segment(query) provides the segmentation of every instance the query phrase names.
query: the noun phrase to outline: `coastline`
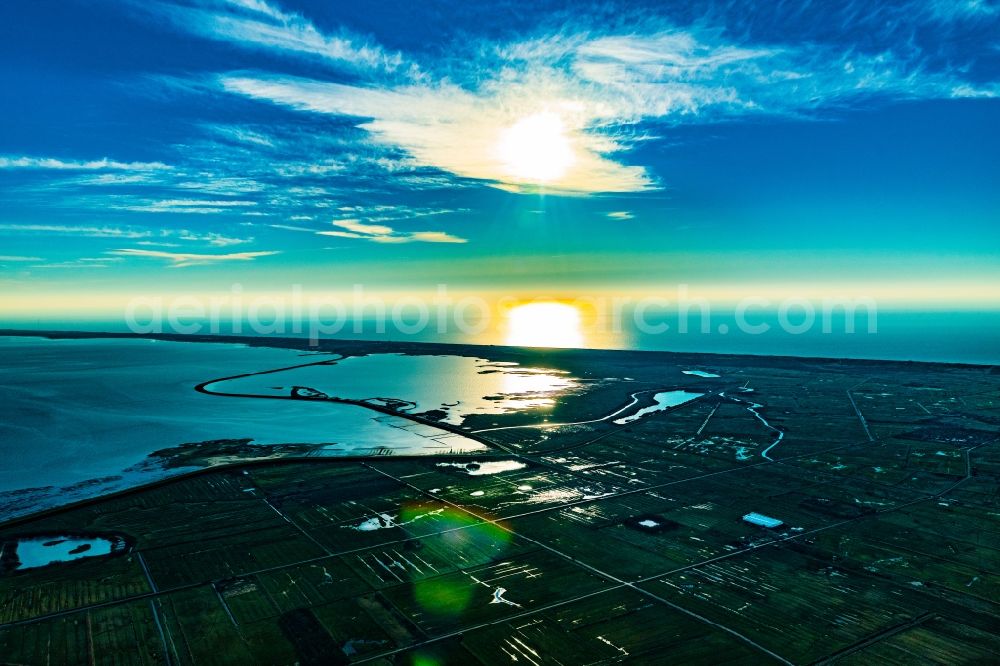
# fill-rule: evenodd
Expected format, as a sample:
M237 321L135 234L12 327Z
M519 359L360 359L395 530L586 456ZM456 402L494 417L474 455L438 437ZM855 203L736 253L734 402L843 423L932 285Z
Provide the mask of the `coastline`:
M601 361L612 362L619 368L633 365L675 367L723 366L732 369L766 366L794 371L807 370L814 366L864 372L882 369L886 372L912 370L940 371L957 370L996 374L999 366L934 362L719 354L634 350L535 348L447 343L327 340L313 347L306 339L238 336L108 333L77 331L39 331L0 329L0 337L29 337L53 340L151 340L234 345L315 352L337 352L343 358L383 353L417 355L487 357L494 362L511 362L527 365L566 368L583 376L581 369L600 365ZM262 447L262 456L232 457L207 455L196 467L178 465L175 473L170 473L170 458L160 461L162 468L154 477L102 492L0 519L0 527L89 502L93 502L214 470L240 466L301 461L354 462L392 458L397 459L422 458L459 459L475 456L494 457L504 455L522 459L522 455L501 441L479 435L475 427L454 425L368 401L335 397L309 398L290 396L265 396L219 392L205 388L217 382L257 374L276 372L279 368L208 379L193 386L201 394L255 399L328 402L356 406L379 414L392 416L468 438L486 447L486 451L461 453L447 452L420 455L364 454L331 455L305 454L291 445L247 444ZM515 424L481 429L484 434L494 430L529 429L537 426ZM55 494L73 487L52 487ZM659 386L638 391L649 393L659 390ZM41 489L23 488L12 492L28 492ZM155 451L147 454L146 462L152 461ZM648 380L636 384L653 386ZM176 452L184 447L178 442Z
M533 358L569 357L581 354L601 356L608 355L630 355L668 359L681 363L694 363L706 357L716 363L736 361L775 361L793 363L809 362L834 363L855 366L888 365L905 367L922 366L952 367L966 369L987 369L1000 367L1000 363L971 363L943 361L883 359L842 357L699 352L634 349L576 348L537 348L502 345L485 345L469 343L327 338L312 346L307 338L289 337L154 333L143 334L139 333L0 328L0 337L38 337L56 340L61 339L145 339L175 342L195 342L235 344L257 347L292 349L311 352L338 352L346 357L380 353L394 353L420 355L437 354L441 355L478 356L488 349L500 361Z

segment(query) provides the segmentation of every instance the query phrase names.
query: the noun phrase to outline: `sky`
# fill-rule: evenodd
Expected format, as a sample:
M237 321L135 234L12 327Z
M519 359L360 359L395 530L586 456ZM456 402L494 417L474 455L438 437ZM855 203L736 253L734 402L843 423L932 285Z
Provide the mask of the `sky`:
M340 2L291 0L17 0L0 5L0 318L116 307L125 298L151 293L278 292L298 285L307 290L344 291L356 285L387 294L429 291L444 283L454 292L571 295L600 291L639 293L689 284L718 296L755 290L866 293L909 307L1000 308L1000 4L983 0L876 2Z

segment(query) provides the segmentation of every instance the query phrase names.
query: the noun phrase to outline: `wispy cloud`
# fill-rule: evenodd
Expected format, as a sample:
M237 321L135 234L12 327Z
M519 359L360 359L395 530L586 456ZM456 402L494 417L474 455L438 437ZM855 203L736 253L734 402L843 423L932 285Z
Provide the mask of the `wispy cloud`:
M215 214L225 212L233 208L253 207L257 205L256 201L229 200L172 199L171 199L154 201L140 204L130 204L115 206L121 209L139 212L162 213L210 214Z
M389 226L363 223L355 219L334 220L332 225L340 227L356 234L373 235L388 235L393 233L393 229Z
M744 0L692 5L689 12L589 3L585 10L556 14L542 10L531 29L489 31L495 37L447 36L434 48L402 53L330 21L333 12L297 13L280 0L130 0L135 11L188 34L268 55L251 64L265 69L197 74L188 78L151 76L145 81L151 95L236 95L290 109L275 123L207 120L196 124L202 134L176 147L175 169L163 163L0 156L0 169L91 171L63 176L68 185L101 185L148 190L116 198L111 207L137 212L262 216L283 220L312 217L344 200L343 190L378 192L487 185L515 192L544 190L564 194L643 192L662 186L639 146L684 124L709 124L743 118L829 118L843 110L894 101L998 96L994 65L977 70L975 59L995 62L996 44L961 37L965 28L985 36L1000 14L988 0L814 3L796 12L773 10ZM341 209L343 216L372 226L416 216ZM555 149L569 155L556 177L540 178L532 163L549 159ZM524 120L540 116L556 118L539 137L515 135ZM403 242L404 233L376 234L339 229L328 233L351 234L377 242ZM78 207L107 205L102 192Z
M445 232L435 231L419 231L408 234L408 238L413 241L433 243L467 243L466 239L454 236Z
M136 244L165 247L175 247L179 245L174 240L205 244L216 247L225 247L253 242L254 238L239 238L227 236L216 232L197 232L184 229L147 229L135 227L89 226L22 224L12 224L2 223L0 227L0 234L15 235L52 235L94 238L143 239L157 239L140 241Z
M102 238L143 238L153 236L153 231L126 227L98 226L81 226L37 224L16 224L2 223L0 227L0 233L31 234L29 235L46 234Z
M209 195L245 195L260 192L266 188L265 184L255 179L237 176L221 176L210 173L198 173L193 175L193 180L177 180L174 185L177 189L188 191L192 190Z
M158 184L165 182L162 174L153 171L145 172L134 171L136 172L112 172L88 174L82 174L64 182L70 185L95 186L126 186Z
M189 199L171 199L158 201L154 204L156 207L171 208L200 207L238 207L255 206L256 202L252 201L232 200L211 200Z
M294 225L278 224L268 224L267 226L270 228L287 231L306 232L312 233L316 231L310 228L299 226Z
M444 75L388 85L375 79L358 85L262 72L223 75L218 79L224 91L310 113L353 118L378 146L405 151L414 163L515 191L546 189L572 193L635 192L656 188L658 180L644 166L627 163L626 154L645 136L636 129L641 122L668 127L682 123L706 123L746 116L821 117L831 111L878 101L994 96L999 90L995 83L969 80L963 67L928 68L920 51L864 51L848 45L815 42L744 44L723 36L723 31L702 26L678 27L652 17L645 32L602 33L594 30L564 30L519 42L480 45L479 54L463 64L452 62ZM541 131L518 137L513 161L508 153L510 138L528 118L555 118ZM556 177L540 178L532 165L561 150L568 154Z
M35 269L104 269L115 263L123 261L122 257L85 257L76 259L31 265L30 268Z
M501 94L475 94L450 84L379 89L310 80L260 75L256 77L228 76L220 79L224 89L250 97L266 100L304 111L360 118L359 127L370 132L375 141L385 146L404 149L420 165L444 170L461 177L477 179L509 188L537 186L536 181L508 171L497 150L502 134L523 117L547 110L559 112L566 126L566 141L572 144L575 158L572 168L552 189L582 192L640 191L652 187L653 180L642 167L624 165L605 157L624 148L613 137L588 132L584 106L573 100L544 100L512 87Z
M186 253L151 250L132 248L124 248L109 251L110 254L126 257L142 257L166 260L170 263L170 267L177 268L218 263L222 262L249 261L262 257L276 255L278 251L264 251L217 254Z
M86 161L61 159L48 157L8 156L0 156L0 169L38 169L84 171L104 170L125 171L151 171L168 170L173 167L160 162L125 162L113 160L107 158Z
M361 239L379 243L405 243L414 242L437 243L467 243L466 239L442 231L430 231L400 232L386 225L364 223L356 219L343 219L333 221L332 224L342 230L323 230L315 232L319 235L355 239Z
M23 262L42 261L42 257L29 256L7 255L0 255L0 262Z
M361 205L341 206L337 209L343 213L357 216L363 218L365 222L386 222L460 213L467 213L469 209L451 208L428 208L394 204L392 205Z
M138 241L135 243L136 245L152 247L179 247L181 244L172 242L164 241L151 241L145 240L143 241Z
M207 129L225 139L241 144L249 144L256 147L264 147L271 148L275 146L274 140L269 136L261 132L246 127L242 127L238 125L209 125Z
M606 217L616 220L628 220L633 219L634 215L629 211L614 211L606 213Z
M988 0L929 0L927 6L930 13L934 18L945 21L977 20L997 16L1000 12L1000 5Z
M241 46L313 58L338 66L393 72L406 64L400 54L390 52L362 37L343 29L333 34L322 31L301 15L285 11L274 4L261 0L223 0L198 7L167 1L144 0L134 4L142 10L152 12L171 21L180 27L207 38L229 42Z
M238 238L226 236L215 232L201 233L196 233L185 231L181 231L178 236L180 240L205 243L217 247L226 247L245 244L253 242L254 238Z

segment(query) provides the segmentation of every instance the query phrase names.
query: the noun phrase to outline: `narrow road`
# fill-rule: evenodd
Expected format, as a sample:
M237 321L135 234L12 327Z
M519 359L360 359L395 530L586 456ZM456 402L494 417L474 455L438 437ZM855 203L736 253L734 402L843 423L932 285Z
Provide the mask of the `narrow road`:
M856 402L851 392L856 389L867 381L869 381L866 379L852 387L846 391L848 397L857 415L869 441L874 442L875 440L870 430L867 422Z

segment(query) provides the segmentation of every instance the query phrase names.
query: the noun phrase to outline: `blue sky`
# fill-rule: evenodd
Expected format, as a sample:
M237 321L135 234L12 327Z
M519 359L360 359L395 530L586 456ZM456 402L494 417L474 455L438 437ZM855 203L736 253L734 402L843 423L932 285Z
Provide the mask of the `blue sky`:
M0 76L5 102L0 108L0 282L8 296L0 314L27 312L38 297L76 299L81 294L224 290L237 281L249 290L344 289L359 283L388 292L427 289L444 282L456 289L571 293L595 289L648 290L660 285L827 285L903 294L915 308L930 289L996 307L1000 254L1000 5L986 1L924 2L376 3L251 0L40 0L0 5Z

